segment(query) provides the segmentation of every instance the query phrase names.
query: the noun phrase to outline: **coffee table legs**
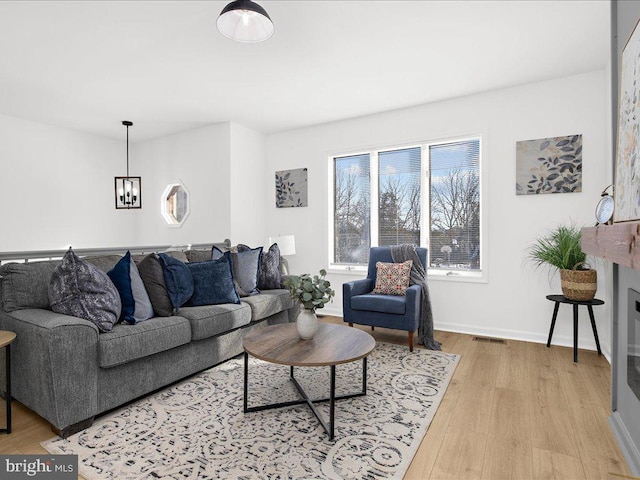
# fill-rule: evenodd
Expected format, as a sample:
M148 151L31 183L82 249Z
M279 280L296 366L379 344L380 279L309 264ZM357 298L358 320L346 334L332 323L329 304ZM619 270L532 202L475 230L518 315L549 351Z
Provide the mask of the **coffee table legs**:
M243 411L246 413L303 404L307 404L325 431L329 436L329 440L333 440L335 431L335 402L338 400L357 397L366 395L367 380L367 357L363 357L362 391L353 394L336 396L335 392L336 382L336 365L330 365L330 387L329 398L314 400L310 399L307 394L294 376L294 367L290 366L290 379L302 397L302 399L250 407L248 405L248 353L244 352L244 382ZM328 424L317 409L315 404L329 401L329 419Z

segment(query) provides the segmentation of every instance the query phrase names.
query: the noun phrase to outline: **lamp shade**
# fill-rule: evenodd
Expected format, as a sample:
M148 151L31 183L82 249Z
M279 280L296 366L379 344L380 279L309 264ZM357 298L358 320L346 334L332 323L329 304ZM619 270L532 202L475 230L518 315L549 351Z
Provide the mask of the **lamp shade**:
M239 42L248 43L254 43L264 41L270 38L274 32L274 26L268 14L261 6L250 0L235 0L227 5L222 11L217 20L217 29L226 37Z
M282 236L270 237L269 240L269 244L277 243L280 251L281 256L295 255L296 252L295 247L295 235L280 235Z

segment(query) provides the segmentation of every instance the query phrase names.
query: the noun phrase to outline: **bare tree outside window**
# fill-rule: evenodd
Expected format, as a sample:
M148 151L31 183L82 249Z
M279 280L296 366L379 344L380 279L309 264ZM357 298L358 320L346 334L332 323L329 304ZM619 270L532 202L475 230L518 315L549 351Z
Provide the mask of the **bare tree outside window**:
M333 230L334 254L333 265L367 265L370 245L385 246L406 243L420 245L422 237L428 239L430 268L435 270L480 271L480 138L470 138L458 141L381 151L333 158L334 172L334 207ZM370 174L373 167L377 167L377 191L372 191ZM429 226L427 235L421 230L423 221ZM377 231L371 231L372 225L377 225Z
M379 153L378 242L378 246L394 245L406 243L420 245L420 209L421 147L405 149L388 151Z
M480 215L479 152L479 141L475 141L434 146L430 147L431 169L431 213L430 246L431 268L472 270L480 268Z
M334 182L335 188L334 195L334 263L350 265L367 264L370 246L370 163L369 154L335 158L334 165Z

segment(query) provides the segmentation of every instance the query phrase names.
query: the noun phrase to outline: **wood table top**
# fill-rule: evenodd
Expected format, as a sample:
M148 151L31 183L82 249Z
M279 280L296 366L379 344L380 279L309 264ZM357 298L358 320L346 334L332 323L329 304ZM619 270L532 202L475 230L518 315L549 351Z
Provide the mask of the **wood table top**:
M320 366L335 365L355 361L368 355L375 347L375 341L372 336L361 330L345 326L319 322L318 331L311 340L303 340L299 337L295 323L282 324L269 326L252 332L246 336L243 342L244 351L257 358L272 363L294 366Z
M11 344L16 337L16 333L9 331L0 331L0 348L4 347L7 345Z

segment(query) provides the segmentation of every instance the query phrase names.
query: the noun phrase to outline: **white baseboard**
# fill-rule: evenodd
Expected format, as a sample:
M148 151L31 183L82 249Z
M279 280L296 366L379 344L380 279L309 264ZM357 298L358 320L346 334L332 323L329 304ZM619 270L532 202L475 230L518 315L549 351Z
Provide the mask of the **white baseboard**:
M435 329L437 330L474 335L484 336L546 344L549 333L540 333L509 329L504 329L459 323L445 322L436 322ZM573 348L573 336L559 335L554 333L552 345L563 346ZM596 351L595 340L586 341L579 338L578 347L581 349ZM342 310L331 308L324 308L322 312L318 311L318 315L329 315L342 317ZM603 354L609 363L611 363L611 356L609 346L601 344L601 349Z
M628 466L631 471L632 475L640 475L640 454L629 433L617 412L614 411L609 418L609 423L619 446L624 456Z

